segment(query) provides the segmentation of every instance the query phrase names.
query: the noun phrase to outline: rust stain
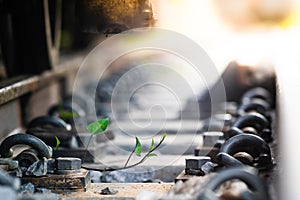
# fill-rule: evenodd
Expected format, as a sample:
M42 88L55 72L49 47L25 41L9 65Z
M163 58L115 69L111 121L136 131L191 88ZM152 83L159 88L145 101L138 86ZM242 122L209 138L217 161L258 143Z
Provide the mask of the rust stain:
M125 24L130 27L135 25L139 23L139 21L143 21L143 19L138 19L143 17L142 13L147 11L150 7L149 4L150 6L149 0L109 0L111 1L105 0L86 0L85 2L87 6L87 8L99 18L99 20L104 20L112 24L117 23Z
M85 189L89 182L88 173L88 171L84 170L80 170L82 171L82 173L70 174L60 175L54 174L50 174L44 177L26 177L22 178L22 182L26 183L29 182L33 183L36 187L42 187L47 188L53 190L65 190L63 191L78 189Z

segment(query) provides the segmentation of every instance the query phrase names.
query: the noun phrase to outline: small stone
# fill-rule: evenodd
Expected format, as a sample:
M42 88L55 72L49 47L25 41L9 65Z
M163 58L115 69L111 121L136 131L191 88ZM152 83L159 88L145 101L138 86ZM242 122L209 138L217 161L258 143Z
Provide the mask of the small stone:
M91 182L94 183L100 183L101 181L101 179L102 173L98 171L92 171L90 172Z
M23 177L23 173L25 173L27 169L25 168L25 170L23 170L21 169L25 167L19 167L18 168L15 172L15 176L18 177Z
M205 173L206 174L207 174L214 171L214 168L218 165L212 162L206 162L205 164L201 166L201 171Z
M55 169L55 161L56 163L55 159L49 159L47 165L47 172L50 173L54 173Z
M21 186L19 190L19 193L23 195L26 194L33 194L35 190L35 186L31 183L27 183L22 185Z
M50 194L53 192L51 190L44 188L36 188L35 192L37 193L46 194Z
M153 180L155 176L154 170L151 168L130 168L132 169L120 170L116 171L108 172L103 173L101 177L101 182L108 183L139 183L151 180Z
M44 156L44 158L38 161L37 161L28 167L28 168L25 174L28 176L37 176L37 177L46 175L47 173L47 160Z
M113 195L117 193L118 191L114 189L107 187L103 189L102 189L100 194L105 195Z
M24 176L27 170L27 167L18 167L15 171L15 175L16 177L20 177L20 178Z

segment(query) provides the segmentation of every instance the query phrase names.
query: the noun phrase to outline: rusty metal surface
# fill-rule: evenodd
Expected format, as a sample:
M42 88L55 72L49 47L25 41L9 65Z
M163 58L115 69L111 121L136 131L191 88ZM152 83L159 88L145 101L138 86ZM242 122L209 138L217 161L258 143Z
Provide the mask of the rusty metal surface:
M184 170L176 177L175 182L175 183L179 181L183 181L184 182L192 178L196 178L195 177L194 175L190 175L186 174L185 170Z
M30 92L33 92L39 89L48 85L53 81L58 80L68 75L72 71L76 71L78 68L80 63L83 59L83 55L75 55L75 56L64 61L57 65L54 70L47 71L43 73L40 75L30 77L23 80L21 80L0 89L0 105L10 101ZM5 80L8 81L10 80Z
M85 191L87 188L90 182L89 171L82 169L81 169L79 173L61 174L48 174L47 176L43 177L37 177L39 178L33 177L23 177L22 180L22 184L30 182L36 186L36 187L49 189L55 192L74 191Z
M133 20L133 17L137 15L141 9L143 5L143 4L147 2L147 0L115 0L111 1L103 0L88 0L87 3L88 8L97 15L104 15L109 19L107 20L118 21L129 19Z
M83 0L77 2L78 19L81 25L81 28L85 31L100 31L107 28L110 29L114 29L118 30L117 32L136 27L140 27L149 26L154 24L152 6L149 0L113 0L109 1L105 0ZM110 31L114 32L114 30L107 30L109 33Z

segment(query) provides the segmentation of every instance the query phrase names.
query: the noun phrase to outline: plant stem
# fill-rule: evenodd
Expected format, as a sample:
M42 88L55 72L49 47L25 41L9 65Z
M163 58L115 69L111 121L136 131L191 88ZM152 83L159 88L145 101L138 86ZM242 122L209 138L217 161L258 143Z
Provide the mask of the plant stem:
M148 157L148 155L155 151L162 143L164 139L163 139L151 150L149 150L147 154L145 154L141 160L136 163L133 164L122 168L117 169L115 170L126 169L131 168L136 166L144 162Z
M93 136L93 134L91 134L89 138L89 140L85 150L84 156L82 162L83 164L86 158L88 148L91 140Z
M124 166L125 167L126 167L128 163L135 151L135 148L131 153L126 161L126 162Z
M151 150L149 150L147 154L145 154L141 160L136 163L132 164L133 165L126 166L131 156L133 155L134 151L132 152L127 160L127 162L126 162L124 167L118 168L107 168L101 169L86 167L82 166L82 168L89 170L104 172L104 171L108 172L109 171L113 171L122 170L134 167L142 163L148 158L149 154L150 154L156 150L163 142L165 138L162 138L158 144Z

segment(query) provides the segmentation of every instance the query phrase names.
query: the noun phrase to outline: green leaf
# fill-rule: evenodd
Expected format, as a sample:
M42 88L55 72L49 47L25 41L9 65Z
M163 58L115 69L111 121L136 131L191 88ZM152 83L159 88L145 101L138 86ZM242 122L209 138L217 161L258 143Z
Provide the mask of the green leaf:
M105 131L106 130L109 123L109 118L105 118L103 119L102 119L98 121L101 127L102 131Z
M168 133L163 133L162 136L161 141L162 141L166 138L167 134Z
M153 150L155 147L154 139L152 137L152 140L150 150Z
M57 150L58 149L61 142L60 141L57 136L55 136L56 142L56 146L55 150Z
M136 141L135 150L134 151L137 156L141 156L142 151L142 147L140 142L138 138L136 136Z
M91 123L86 126L87 131L92 134L97 134L101 133L105 131L109 123L109 118L105 118L100 120L99 120Z
M151 153L146 156L149 157L157 156L157 154L153 153Z

